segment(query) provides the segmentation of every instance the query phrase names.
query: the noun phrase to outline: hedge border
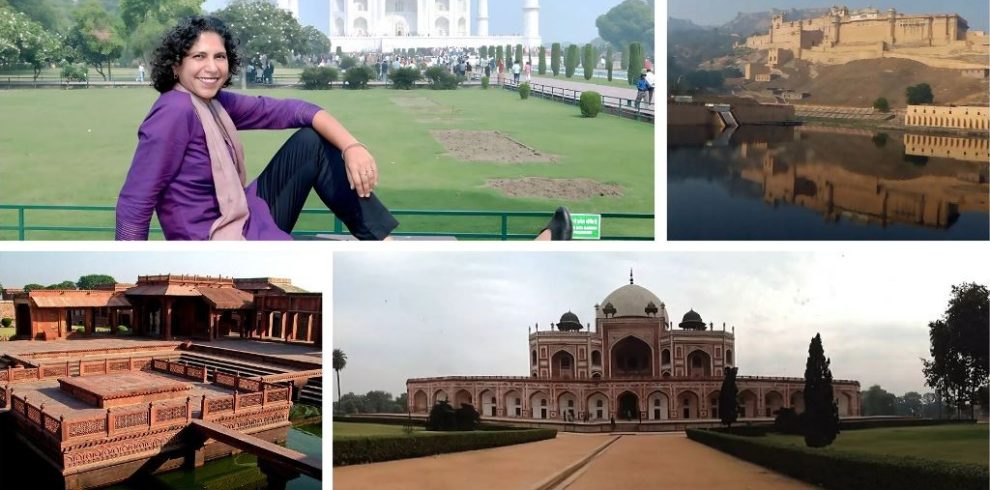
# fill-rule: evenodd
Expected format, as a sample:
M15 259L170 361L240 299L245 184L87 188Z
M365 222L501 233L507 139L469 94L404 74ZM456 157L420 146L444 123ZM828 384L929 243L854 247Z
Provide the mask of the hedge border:
M435 455L439 454L497 447L538 441L555 438L557 431L553 429L526 429L524 430L510 430L462 432L444 432L434 437L412 437L408 436L347 439L333 440L333 466L340 466L378 462Z
M906 488L923 488L927 490L986 490L990 484L990 476L986 467L978 465L938 461L907 457L881 456L854 452L833 450L825 451L793 446L767 441L760 438L738 436L709 430L687 429L688 438L739 458L825 488L839 490L868 488L872 490L902 490Z

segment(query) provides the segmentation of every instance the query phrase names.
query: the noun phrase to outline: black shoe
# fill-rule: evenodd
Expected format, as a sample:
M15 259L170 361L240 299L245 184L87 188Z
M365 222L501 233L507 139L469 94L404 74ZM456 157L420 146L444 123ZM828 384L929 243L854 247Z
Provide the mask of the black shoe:
M550 230L551 234L551 240L572 240L573 229L570 212L566 207L561 206L557 208L554 214L546 226L543 230Z

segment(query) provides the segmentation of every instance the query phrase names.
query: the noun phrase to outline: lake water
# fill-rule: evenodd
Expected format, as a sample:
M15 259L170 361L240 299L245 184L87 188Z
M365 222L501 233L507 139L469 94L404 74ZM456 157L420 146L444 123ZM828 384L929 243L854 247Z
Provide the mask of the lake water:
M990 240L990 187L988 181L988 139L953 137L806 126L744 126L731 133L716 134L717 130L704 127L672 127L668 127L668 240Z

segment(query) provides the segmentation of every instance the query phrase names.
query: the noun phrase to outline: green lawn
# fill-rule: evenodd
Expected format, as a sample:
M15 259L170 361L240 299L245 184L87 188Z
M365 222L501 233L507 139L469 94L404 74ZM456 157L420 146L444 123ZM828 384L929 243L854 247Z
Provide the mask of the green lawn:
M907 456L988 466L990 435L987 424L938 425L937 426L848 430L839 434L836 441L825 450L839 450L863 452L880 455ZM804 447L804 442L800 436L774 435L766 436L770 440Z
M14 327L6 328L0 327L0 337L8 338L8 339L16 335L16 328Z
M259 90L250 93L306 99L328 109L370 148L379 165L382 181L377 193L390 208L531 211L550 212L562 203L575 212L654 212L654 126L605 114L593 119L580 118L575 106L534 98L522 102L517 94L495 89L466 88L453 91L338 90L315 92L287 89ZM7 117L0 119L0 180L3 184L0 204L113 205L133 156L137 129L157 95L152 89L92 89L80 90L0 90L0 105ZM448 155L429 132L434 129L496 130L530 147L559 157L555 163L506 164L460 161ZM583 178L621 186L621 197L596 196L578 201L508 196L486 186L487 179L528 177ZM498 232L497 218L447 218L441 220L400 216L400 231ZM242 133L250 177L256 176L290 133L278 131L250 131ZM27 211L29 225L113 226L113 213L71 213ZM606 234L653 236L652 220L604 221L603 228ZM80 233L38 231L28 233L27 239L109 239L113 233ZM535 234L547 218L511 219L509 232ZM304 216L297 229L328 229L328 217ZM16 224L16 212L0 210L0 225ZM0 231L0 239L16 239L15 231ZM306 207L323 208L314 193Z
M333 422L333 439L361 437L386 437L401 436L405 435L402 425L397 425L366 423L342 422ZM422 427L413 427L413 434L418 434L427 435Z

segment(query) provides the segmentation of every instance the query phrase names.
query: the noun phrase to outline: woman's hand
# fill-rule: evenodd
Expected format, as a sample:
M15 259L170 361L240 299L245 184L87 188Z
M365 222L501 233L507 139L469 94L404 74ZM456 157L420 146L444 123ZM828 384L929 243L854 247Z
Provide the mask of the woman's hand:
M362 145L355 145L346 149L343 155L347 176L351 189L356 191L359 197L365 198L369 197L378 183L378 175L376 163L369 151Z

